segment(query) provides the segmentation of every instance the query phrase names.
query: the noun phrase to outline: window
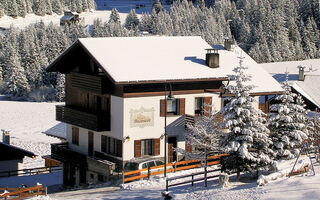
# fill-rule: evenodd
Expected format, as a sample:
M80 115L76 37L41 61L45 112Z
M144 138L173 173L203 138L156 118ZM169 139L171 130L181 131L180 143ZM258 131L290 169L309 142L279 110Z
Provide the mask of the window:
M102 135L101 138L101 151L108 154L120 157L122 157L122 141L117 139Z
M165 116L165 107L166 107L167 113L168 116L173 115L184 115L185 113L185 99L183 98L179 98L181 99L167 99L167 105L166 105L165 100L166 99L161 99L160 102L160 116Z
M153 139L135 140L134 143L134 153L135 157L140 157L146 155L160 155L160 138L156 138L158 139Z
M203 113L204 105L204 98L202 97L196 97L195 100L195 114L200 115L204 114Z
M155 165L154 161L150 161L148 164L149 167L154 167Z
M177 99L172 99L174 100L167 100L167 113L177 114Z
M72 144L79 145L79 128L75 127L72 127Z

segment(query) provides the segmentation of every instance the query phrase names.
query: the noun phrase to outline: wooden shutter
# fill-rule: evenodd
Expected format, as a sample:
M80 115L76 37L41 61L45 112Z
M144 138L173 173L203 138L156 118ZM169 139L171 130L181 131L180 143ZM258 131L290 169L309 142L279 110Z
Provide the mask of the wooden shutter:
M180 100L179 98L179 115L185 115L185 98L181 98Z
M116 140L116 156L121 157L122 157L122 141L120 140Z
M76 145L79 145L79 128L76 127L72 127L72 143Z
M191 153L192 152L192 148L191 144L190 144L186 142L186 147L185 147L187 152Z
M162 99L160 101L160 116L163 117L165 116L165 108L166 110L165 105L165 101L166 100Z
M155 140L154 138L154 154L155 156L160 155L160 138L156 138Z
M137 157L141 157L141 141L139 140L135 140L134 143L134 156Z
M106 152L106 136L102 135L101 136L101 150L102 152Z
M208 116L211 109L212 101L212 97L204 97L204 115Z

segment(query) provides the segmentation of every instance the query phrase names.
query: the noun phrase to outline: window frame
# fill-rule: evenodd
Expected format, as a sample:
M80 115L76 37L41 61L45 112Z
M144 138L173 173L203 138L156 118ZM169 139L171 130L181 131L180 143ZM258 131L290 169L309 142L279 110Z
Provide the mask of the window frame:
M204 113L204 97L195 97L194 111L195 115L203 115ZM197 108L197 99L200 99L201 103L200 102L201 106L200 104L200 109Z

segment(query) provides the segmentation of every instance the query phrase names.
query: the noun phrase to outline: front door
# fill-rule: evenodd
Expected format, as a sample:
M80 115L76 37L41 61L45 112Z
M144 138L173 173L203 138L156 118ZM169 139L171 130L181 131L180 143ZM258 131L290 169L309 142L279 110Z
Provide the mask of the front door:
M94 139L93 134L94 136L93 132L89 131L88 134L88 154L89 156L93 156L94 141Z
M174 150L175 147L176 149L177 145L176 137L169 137L168 140L168 163L169 163L173 162L177 160L176 152Z

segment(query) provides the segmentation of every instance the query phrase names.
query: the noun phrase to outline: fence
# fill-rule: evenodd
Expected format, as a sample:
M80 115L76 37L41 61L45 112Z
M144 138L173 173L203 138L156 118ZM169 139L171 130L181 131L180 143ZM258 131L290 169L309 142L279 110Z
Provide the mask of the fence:
M167 178L166 181L166 191L168 191L169 187L171 187L191 183L192 186L194 186L194 182L196 182L204 180L205 182L209 179L219 177L219 175L207 176L208 173L216 172L221 170L220 167L219 169L209 170L210 171L204 170L206 171L191 174L175 177L171 178ZM169 185L169 181L176 180L184 178L189 178L187 177L191 177L191 180L186 181L182 182L176 183ZM194 179L194 177L198 175L202 175L203 173L204 177L202 177Z
M57 166L55 167L44 167L38 168L26 169L10 171L0 171L0 177L20 176L23 175L33 175L37 174L48 173L60 171L62 170L62 168L61 166Z
M126 182L135 180L152 176L164 173L164 165L162 165L158 166L150 167L138 170L126 172L123 175L123 180L124 184ZM200 160L189 160L185 161L181 161L167 164L167 168L166 172L173 172L200 167L201 167L202 164ZM216 160L224 156L227 156L227 154L219 154L221 155L212 156L208 157L208 159L207 166L216 165L220 163L220 160Z
M22 199L34 196L41 195L47 195L47 187L42 187L42 185L37 185L37 186L26 188L0 188L0 191L4 191L2 192L4 193L0 194L0 199L5 199L5 200L9 199L13 199L17 200L18 199ZM4 192L5 191L7 192ZM9 192L10 191L12 192Z

